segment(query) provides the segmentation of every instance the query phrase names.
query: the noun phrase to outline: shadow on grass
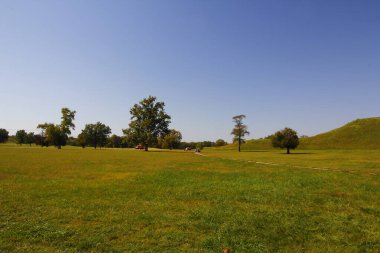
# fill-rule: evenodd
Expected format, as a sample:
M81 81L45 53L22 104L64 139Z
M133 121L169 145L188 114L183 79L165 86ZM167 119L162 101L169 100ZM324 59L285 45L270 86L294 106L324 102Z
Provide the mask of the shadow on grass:
M270 152L267 150L241 150L241 152Z
M316 154L314 153L309 152L305 152L293 153L291 152L290 154L285 153L281 153L279 154L286 155L305 155Z

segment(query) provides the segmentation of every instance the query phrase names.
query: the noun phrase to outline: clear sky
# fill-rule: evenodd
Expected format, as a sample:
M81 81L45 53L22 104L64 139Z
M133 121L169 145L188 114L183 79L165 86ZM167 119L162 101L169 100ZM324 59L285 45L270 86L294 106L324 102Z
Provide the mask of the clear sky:
M264 137L286 126L294 128L300 134L312 135L330 130L357 118L380 116L380 1L339 0L243 0L239 1L203 0L140 0L100 1L96 0L34 1L0 0L0 128L5 128L13 134L18 128L34 132L38 123L60 121L60 109L65 106L77 111L75 136L88 123L102 122L110 126L113 133L120 134L130 121L129 109L142 98L153 95L166 103L166 112L172 116L171 128L182 131L184 141L214 140L221 138L231 142L232 116L245 113L251 138Z

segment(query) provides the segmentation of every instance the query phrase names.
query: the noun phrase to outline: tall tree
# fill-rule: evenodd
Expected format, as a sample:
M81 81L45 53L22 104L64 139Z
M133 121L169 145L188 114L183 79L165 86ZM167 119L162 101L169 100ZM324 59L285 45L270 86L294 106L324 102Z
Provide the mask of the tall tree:
M26 143L27 137L27 132L24 130L18 130L16 133L15 138L16 136L16 143L21 145Z
M95 123L97 124L86 124L85 129L83 129L81 134L85 139L86 137L86 142L87 144L92 146L96 149L98 147L103 147L106 145L107 139L111 131L110 127L100 122Z
M61 126L61 131L67 136L71 134L71 129L74 130L75 130L75 125L73 121L74 121L76 112L75 110L71 111L70 109L66 108L62 108L61 111L62 115L61 119L61 123L60 128Z
M296 131L292 129L288 128L284 128L283 130L278 131L273 135L272 140L272 145L273 147L286 148L287 150L287 154L290 154L290 149L295 149L299 144L299 139Z
M61 111L62 115L61 119L61 123L62 124L58 125L52 123L48 123L40 124L36 127L42 130L42 136L45 136L45 143L51 144L55 146L59 149L61 149L61 147L66 145L68 139L68 135L72 134L71 133L71 130L75 130L75 126L73 122L75 118L76 111L71 111L70 109L66 108L62 108Z
M156 102L156 97L150 96L142 100L131 108L130 112L132 116L131 119L132 120L129 125L129 129L124 129L123 132L128 134L128 138L133 140L137 144L143 144L146 152L147 151L149 146L157 142L158 137L163 137L169 132L168 128L170 121L171 117L166 113L164 109L165 105L164 102Z
M5 129L1 128L0 131L0 143L4 143L8 140L9 136L9 132Z
M238 142L238 150L240 153L241 149L241 145L244 141L244 137L245 135L249 135L249 133L247 130L247 126L243 124L243 119L247 117L244 115L237 115L232 118L235 123L235 125L231 133L234 137L233 142Z

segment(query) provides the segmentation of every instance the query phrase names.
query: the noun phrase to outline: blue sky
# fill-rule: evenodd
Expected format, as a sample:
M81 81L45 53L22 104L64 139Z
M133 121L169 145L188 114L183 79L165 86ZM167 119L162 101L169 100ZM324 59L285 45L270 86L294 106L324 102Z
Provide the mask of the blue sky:
M1 107L0 128L6 128L12 133L19 129L34 131L39 122L60 122L60 108L68 107L77 111L75 136L88 123L100 121L110 126L114 134L120 134L130 121L129 109L142 98L153 95L166 103L166 110L172 117L171 127L181 131L185 141L214 140L221 138L231 142L232 116L244 113L252 138L264 137L286 126L294 128L299 134L314 135L337 127L357 118L380 116L380 1L335 1L302 0L234 1L191 0L85 1L34 1L0 0L0 75Z

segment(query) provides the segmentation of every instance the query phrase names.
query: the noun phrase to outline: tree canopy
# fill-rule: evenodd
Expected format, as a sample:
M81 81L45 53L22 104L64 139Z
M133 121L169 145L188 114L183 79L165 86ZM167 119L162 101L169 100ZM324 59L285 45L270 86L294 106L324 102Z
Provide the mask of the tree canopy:
M84 147L87 145L91 145L92 146L96 149L98 147L103 147L107 144L107 139L111 131L110 127L100 122L98 122L94 124L86 124L85 128L82 131L78 138L81 146Z
M181 144L182 136L181 132L178 131L174 129L170 129L168 134L167 134L162 138L159 140L161 148L170 149L172 149L179 148Z
M296 131L290 128L285 128L282 130L278 131L273 135L272 140L272 145L273 147L286 148L287 150L287 154L291 153L290 152L290 149L295 149L299 144L299 139Z
M238 143L238 150L240 153L241 149L241 143L245 142L244 141L244 137L245 135L249 135L249 133L247 130L247 126L243 124L243 119L247 117L244 115L237 115L232 118L235 123L235 125L231 133L234 136L233 141Z
M71 133L72 132L70 131L75 129L75 125L73 122L75 118L76 111L71 111L70 109L66 108L62 108L61 111L62 116L61 119L61 123L62 124L58 125L52 123L48 123L40 124L36 127L42 130L42 134L41 135L45 138L44 142L55 146L59 149L67 144L68 137Z
M223 139L218 139L217 141L216 139L215 146L222 146L227 145L227 141L226 143Z
M164 137L169 131L168 127L170 122L171 117L166 113L164 108L165 106L164 102L156 102L156 97L150 96L144 99L139 102L139 104L135 104L130 110L131 115L131 121L128 129L124 129L123 132L126 136L127 139L132 140L136 144L143 144L146 152L148 150L148 146L157 143L158 137Z
M21 145L26 143L27 137L27 132L24 130L18 130L16 133L15 137L16 143Z

